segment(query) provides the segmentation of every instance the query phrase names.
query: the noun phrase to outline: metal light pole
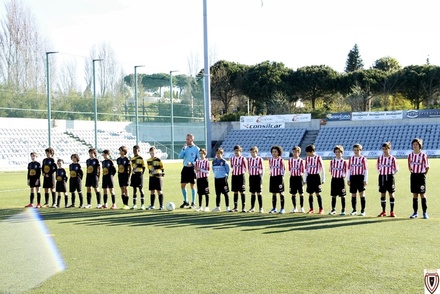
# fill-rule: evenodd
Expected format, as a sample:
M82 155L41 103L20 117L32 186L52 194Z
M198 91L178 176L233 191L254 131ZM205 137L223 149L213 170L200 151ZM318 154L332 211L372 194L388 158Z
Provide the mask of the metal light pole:
M58 53L58 51L48 51L50 52L46 52L46 94L47 98L48 124L48 147L51 147L51 110L50 91L50 80L49 61L49 55Z
M207 16L207 0L203 0L203 17L204 39L204 89L205 123L205 141L208 157L211 153L211 103L210 80L210 71L208 53L208 39Z
M170 109L171 128L171 159L174 159L174 122L173 103L173 85L172 76L173 72L179 72L176 70L172 71L170 71L170 105L171 111Z
M102 61L102 59L94 59L92 60L93 78L93 88L94 106L94 144L95 148L98 149L97 136L97 106L96 87L95 68L95 62L98 61Z
M138 108L138 103L137 78L137 68L140 67L144 67L144 65L136 65L138 66L134 66L134 90L135 108L135 121L136 135L135 133L136 139L136 145L140 144L139 143L139 127Z

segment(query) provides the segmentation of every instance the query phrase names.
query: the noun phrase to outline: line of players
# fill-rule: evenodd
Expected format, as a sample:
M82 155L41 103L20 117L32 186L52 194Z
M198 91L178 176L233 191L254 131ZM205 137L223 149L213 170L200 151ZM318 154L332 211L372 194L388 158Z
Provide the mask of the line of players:
M240 193L242 212L255 212L255 203L258 198L259 211L263 213L262 179L264 171L262 158L258 156L258 150L256 146L250 148L251 157L247 159L242 155L242 147L238 145L234 147L234 154L229 160L229 164L223 157L224 152L223 148L218 148L212 166L215 182L216 204L213 212L221 211L220 204L223 193L227 211L237 212ZM347 182L351 196L352 210L349 215L366 216L366 196L365 192L368 180L368 171L367 160L362 154L362 144L354 144L353 149L353 155L347 161L343 159L344 147L339 145L333 147L335 156L330 162L329 171L331 175L331 208L330 215L336 215L336 198L340 196L342 209L340 215L346 215L346 206L345 199L346 193L345 178ZM288 161L287 170L290 174L289 183L289 190L293 206L292 213L300 212L304 213L304 184L308 195L309 208L308 214L315 213L314 204L314 194L317 200L320 214L324 213L323 203L321 195L322 185L325 181L325 172L322 158L316 154L314 145L308 145L306 149L306 159L300 158L301 148L296 145L292 150L293 155ZM190 207L195 209L195 177L198 189L198 211L209 211L209 192L208 179L210 164L206 156L206 151L197 147L193 142L195 137L191 134L187 134L186 143L178 157L183 159L184 166L181 173L181 187L184 200L180 208ZM413 151L408 155L408 168L410 172L410 188L413 195L413 213L410 218L418 218L418 199L420 195L423 215L423 219L428 219L426 194L426 175L429 169L429 162L426 153L422 152L423 140L416 138L411 143ZM389 197L390 217L395 217L394 207L395 203L395 180L394 176L398 171L397 159L390 154L391 148L391 142L385 142L382 146L382 155L378 157L376 165L381 206L382 210L378 217L386 217L386 197L387 191ZM284 150L279 146L272 146L271 151L272 158L268 158L269 164L269 191L272 195L272 208L269 213L285 213L284 178L286 167L284 161L281 156ZM246 192L245 175L247 171L249 175L249 191L251 195L251 202L250 209L246 211ZM230 209L228 176L231 172L231 190L233 194L233 208ZM189 204L185 188L187 183L191 183L192 197L192 204ZM357 193L360 199L360 212L357 211ZM280 211L277 210L277 194L280 200ZM203 194L205 198L205 207L202 206ZM299 207L297 203L297 194L299 198ZM197 174L194 178L194 169Z
M146 167L145 161L139 153L141 148L137 144L133 148L133 156L130 160L127 156L127 147L123 146L119 148L119 157L116 161L118 171L111 159L109 150L104 150L102 154L104 159L101 164L97 158L97 151L93 148L89 150L89 157L86 161L86 202L85 206L82 191L82 185L83 173L78 154L71 154L72 162L69 166L69 191L71 195L71 205L68 204L67 183L68 179L66 171L63 167L63 159L54 160L54 149L50 147L45 150L46 156L41 165L37 160L37 155L34 151L30 154L32 160L28 165L27 182L30 189L30 203L25 207L34 207L35 194L37 195L36 208L49 207L49 194L52 194L52 207L56 208L61 206L61 198L64 194L64 203L66 208L76 207L76 191L79 198L79 207L91 208L92 188L95 193L97 201L96 208L103 209L107 208L116 209L116 196L114 188L114 176L117 171L123 205L123 209L129 209L129 186L133 187L133 204L132 209L137 209L137 203L138 191L140 195L141 209L154 209L156 192L158 194L159 206L160 211L164 209L163 203L162 180L165 174L162 162L156 155L156 148L152 146L149 150L150 158L146 161L149 173L150 206L146 208L143 187L143 178ZM43 175L44 203L41 205L40 179ZM101 202L101 193L98 185L102 173L103 202ZM108 197L110 193L112 205L108 206Z

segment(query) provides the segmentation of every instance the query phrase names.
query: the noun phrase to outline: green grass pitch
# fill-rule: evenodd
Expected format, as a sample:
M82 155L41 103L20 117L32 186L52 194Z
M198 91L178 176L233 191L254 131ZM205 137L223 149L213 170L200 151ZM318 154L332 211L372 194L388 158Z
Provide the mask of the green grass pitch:
M412 212L412 197L409 191L409 175L405 160L399 160L400 171L396 176L396 218L377 218L380 208L375 161L369 160L369 182L367 188L367 216L329 216L330 202L330 176L328 171L322 193L326 215L287 214L283 215L231 213L205 213L179 209L172 212L81 209L40 209L41 213L68 267L29 293L423 293L423 270L440 268L439 244L440 214L439 188L437 181L440 177L440 159L432 159L427 186L429 220L418 219L410 220L409 216ZM28 202L29 193L24 172L0 172L0 221L20 212ZM165 163L166 175L164 182L165 202L173 201L180 206L182 199L179 182L181 163ZM268 191L268 173L264 176L263 197L265 212L269 211L272 199ZM210 209L214 208L215 200L212 175ZM286 212L292 209L290 198L286 193ZM117 188L117 205L121 207L120 192ZM351 211L351 202L347 196L347 211ZM288 180L285 176L285 183L288 190ZM340 210L339 198L336 210ZM145 202L149 203L148 191ZM247 192L247 203L251 197ZM305 198L305 209L309 205ZM326 161L326 170L330 164Z

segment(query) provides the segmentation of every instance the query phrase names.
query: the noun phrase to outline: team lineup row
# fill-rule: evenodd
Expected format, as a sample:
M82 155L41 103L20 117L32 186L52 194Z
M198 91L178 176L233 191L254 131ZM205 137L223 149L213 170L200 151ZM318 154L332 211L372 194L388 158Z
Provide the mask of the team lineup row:
M272 146L271 151L272 157L268 159L269 163L269 191L272 195L272 208L269 213L285 213L284 178L286 171L290 174L289 186L293 207L292 212L304 212L304 184L308 195L309 209L307 213L314 213L314 194L318 203L318 213L323 215L324 211L321 197L322 185L325 180L325 172L322 158L316 154L314 145L306 146L306 159L300 158L301 148L296 145L292 150L292 156L288 161L287 168L281 156L284 150L279 146ZM220 211L221 194L225 196L226 211L238 212L238 200L240 195L242 212L255 212L255 201L258 199L259 211L263 213L262 194L263 159L258 156L258 146L251 147L250 151L251 157L247 159L241 155L242 149L238 144L234 149L234 154L229 160L229 164L223 157L223 148L216 149L216 157L212 162L212 170L214 174L216 201L216 206L213 211ZM352 210L350 215L357 215L357 194L360 199L360 216L365 216L366 201L365 190L368 179L368 171L367 160L362 154L362 145L356 143L353 147L354 155L346 161L342 157L344 150L343 146L338 145L334 147L335 156L330 162L329 170L331 174L331 207L330 215L336 215L336 208L337 196L341 199L341 215L345 215L346 177L351 197ZM194 143L194 138L193 134L187 134L185 143L178 157L184 160L181 175L181 185L183 200L181 208L189 206L195 208L195 191L194 186L197 182L199 201L199 210L203 210L202 205L202 198L204 194L208 203L209 190L207 177L210 169L210 162L205 158L206 151L197 147ZM408 156L408 168L411 174L410 180L413 197L413 213L410 218L418 218L418 198L421 198L423 218L427 219L426 180L426 175L429 169L428 157L422 150L423 141L417 138L411 141L413 151ZM395 201L395 182L394 175L399 171L395 156L390 155L391 143L387 142L381 145L383 153L377 160L376 166L379 176L378 180L382 212L377 216L382 217L387 216L386 209L386 195L388 191L390 208L389 217L395 217L394 209ZM249 175L249 191L251 195L251 202L250 209L246 211L245 178L246 171ZM233 194L233 208L230 210L228 194L229 190L228 177L231 172L231 190ZM186 186L189 182L191 187L192 197L192 204L188 202ZM280 201L280 210L277 209L278 194ZM299 206L297 206L297 194L299 198Z
M163 202L162 179L165 174L162 161L155 156L156 151L154 147L149 148L150 157L146 162L139 154L139 146L133 146L134 157L127 159L127 149L124 145L119 148L120 156L116 161L117 171L107 149L103 150L103 163L98 162L96 149L89 149L89 158L86 162L86 184L87 192L86 203L83 207L82 184L83 173L77 153L71 156L69 187L72 202L68 206L67 184L68 178L61 159L56 162L53 158L54 151L51 147L45 150L46 156L41 165L36 159L36 153L31 153L32 160L29 164L27 177L30 188L30 203L25 207L34 207L34 198L37 193L37 207L49 207L49 193L52 192L52 207L60 207L61 198L64 194L65 207L76 207L76 191L79 197L79 207L91 208L92 188L96 194L97 208L110 208L107 204L109 193L112 201L111 209L116 209L116 199L113 177L117 172L123 205L123 209L130 209L128 186L133 188L133 209L137 209L137 197L139 192L141 205L140 209L154 209L156 194L158 195L159 209L164 210ZM212 168L214 175L216 202L213 212L221 211L220 205L222 193L225 199L226 211L237 212L239 195L241 199L241 212L254 212L257 199L259 211L263 213L262 180L264 171L262 158L258 156L258 149L255 145L250 150L251 157L247 159L241 155L243 149L238 145L234 147L234 154L229 160L229 164L223 157L223 148L216 149L216 157L210 162L206 157L206 150L198 148L194 143L194 136L189 133L178 157L184 160L181 175L181 186L183 201L181 208L189 207L195 209L195 198L198 193L198 211L209 211L209 190L208 177ZM293 207L292 212L304 212L304 184L308 195L309 209L307 213L314 213L314 194L317 200L320 214L324 213L321 194L321 186L325 180L324 164L321 157L315 153L315 147L309 144L306 148L306 159L300 158L301 150L297 145L292 150L292 155L286 167L281 155L283 151L280 146L272 146L271 151L272 156L269 160L269 191L272 195L272 208L269 213L285 213L284 176L287 170L290 175L289 186ZM365 216L366 199L364 191L368 180L368 171L367 160L362 154L362 146L356 143L353 147L354 155L346 161L342 157L344 150L342 146L337 145L334 149L335 157L330 161L332 208L329 214L336 215L337 196L341 199L341 215L345 215L346 177L351 195L352 215L357 215L357 194L359 195L361 207L359 215ZM414 212L410 218L418 218L418 199L420 195L424 219L428 218L425 190L426 186L426 175L429 169L429 162L426 154L422 152L422 139L413 139L412 144L413 152L408 155L408 167L411 174L410 178ZM382 145L383 154L377 159L376 165L379 175L379 188L382 211L378 216L386 216L386 192L389 196L390 210L389 216L394 218L395 188L394 176L398 170L396 159L390 154L391 144L387 142ZM149 177L150 205L146 208L143 189L143 174L148 167ZM246 184L245 173L249 173L249 191L251 195L250 209L246 210ZM231 173L231 190L233 194L233 209L229 204L229 183L228 178ZM41 206L40 178L43 174L44 202ZM187 183L191 186L192 200L189 204L186 188ZM103 203L99 188L99 180L102 172ZM277 210L277 194L280 199L280 211ZM205 207L201 205L205 195ZM297 194L300 198L297 206Z

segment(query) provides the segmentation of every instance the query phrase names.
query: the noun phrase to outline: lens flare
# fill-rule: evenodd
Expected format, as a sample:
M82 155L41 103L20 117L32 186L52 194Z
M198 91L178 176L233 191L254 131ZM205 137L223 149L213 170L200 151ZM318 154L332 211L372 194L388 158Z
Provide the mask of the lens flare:
M0 293L17 293L29 290L41 284L53 275L64 270L65 266L63 259L50 233L37 209L31 208L0 222L0 244L2 251L0 271Z

